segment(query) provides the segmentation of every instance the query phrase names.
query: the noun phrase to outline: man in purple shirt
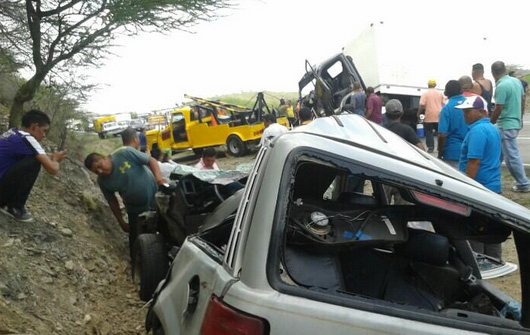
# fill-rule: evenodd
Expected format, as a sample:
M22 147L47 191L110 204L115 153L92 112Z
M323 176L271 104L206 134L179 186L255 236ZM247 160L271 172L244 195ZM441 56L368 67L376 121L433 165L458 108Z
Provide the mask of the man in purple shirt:
M366 113L365 117L369 120L378 124L382 124L382 101L380 97L374 93L373 87L368 87L366 91L367 96L368 96L366 104Z
M25 210L25 204L40 171L41 164L47 172L54 175L58 173L59 163L66 155L65 151L57 152L52 155L51 159L47 156L40 144L50 126L50 119L44 112L37 110L31 110L22 117L22 126L18 128L12 128L0 136L0 211L22 222L31 222L34 218Z

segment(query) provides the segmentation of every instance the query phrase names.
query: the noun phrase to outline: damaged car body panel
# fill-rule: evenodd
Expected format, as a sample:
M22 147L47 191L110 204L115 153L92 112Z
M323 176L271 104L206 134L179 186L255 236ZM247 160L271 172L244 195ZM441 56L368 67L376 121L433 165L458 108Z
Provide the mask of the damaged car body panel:
M236 216L215 227L185 242L173 265L171 283L162 291L154 307L167 334L197 334L211 319L213 307L219 305L260 325L260 334L372 334L376 333L469 334L487 333L506 334L528 333L530 324L528 281L529 275L530 211L492 192L436 159L426 155L382 127L370 125L354 114L319 119L275 139L270 148L260 151L243 193ZM482 279L467 240L471 239L491 243L503 242L513 233L520 261L522 310L511 309L517 302ZM195 274L205 283L195 313L182 320L183 306L178 303ZM222 265L202 250L197 240L213 245L225 255ZM195 269L208 268L199 275Z
M299 89L299 96L303 106L308 107L313 109L317 116L327 116L336 114L344 103L343 99L349 95L352 91L354 82L358 82L364 90L366 88L363 81L350 57L341 53L315 66L310 65L306 60L306 73L298 83Z

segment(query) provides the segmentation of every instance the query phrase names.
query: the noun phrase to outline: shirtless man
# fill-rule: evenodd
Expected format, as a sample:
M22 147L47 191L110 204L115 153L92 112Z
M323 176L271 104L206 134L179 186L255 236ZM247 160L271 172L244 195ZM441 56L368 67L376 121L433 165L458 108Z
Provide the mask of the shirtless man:
M472 71L472 77L474 81L473 88L469 91L481 96L488 102L488 115L491 115L492 107L491 103L493 94L493 86L491 81L484 78L484 68L481 63L473 64Z

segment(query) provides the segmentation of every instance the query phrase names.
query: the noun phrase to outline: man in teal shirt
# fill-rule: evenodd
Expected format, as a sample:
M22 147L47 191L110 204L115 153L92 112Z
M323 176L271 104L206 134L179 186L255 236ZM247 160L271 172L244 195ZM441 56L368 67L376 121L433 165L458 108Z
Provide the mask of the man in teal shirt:
M505 64L499 61L492 64L491 68L492 74L496 82L495 96L495 108L491 114L491 124L497 124L501 135L502 143L502 154L510 173L516 182L512 189L515 192L530 192L530 182L526 176L524 168L517 145L517 138L519 131L522 127L522 116L524 112L524 94L522 84L517 78L513 78L507 75Z
M129 245L132 256L132 249L137 233L137 223L138 215L145 211L153 209L155 205L155 194L157 190L157 184L163 184L165 181L161 176L159 171L158 164L153 158L129 146L125 146L118 149L109 156L104 156L97 153L92 153L85 158L85 166L94 173L98 175L98 184L102 192L109 204L111 210L123 230L129 233ZM118 201L115 195L116 192L119 193L125 205L127 211L129 224L126 223L122 217Z

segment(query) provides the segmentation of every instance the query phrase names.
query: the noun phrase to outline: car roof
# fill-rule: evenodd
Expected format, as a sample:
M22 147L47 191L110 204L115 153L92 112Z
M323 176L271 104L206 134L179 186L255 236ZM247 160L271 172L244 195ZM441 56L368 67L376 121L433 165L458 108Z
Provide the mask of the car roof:
M273 146L284 147L285 154L297 146L311 147L341 156L359 160L371 165L377 166L409 178L413 176L418 180L436 187L437 183L442 182L443 187L439 187L440 191L458 197L460 201L482 210L493 216L510 221L513 228L522 229L530 233L530 210L488 190L478 183L460 172L415 146L410 144L394 133L385 128L367 120L363 117L351 114L317 118L307 125L298 127L292 131L278 137L274 142ZM360 153L368 154L360 157Z
M464 179L462 174L453 169L446 169L445 165L433 159L433 157L421 150L405 141L399 136L385 128L367 120L363 117L353 114L343 114L334 116L317 118L308 125L296 128L292 132L301 132L352 145L407 161L420 165L426 168L432 169L449 174L458 179Z

